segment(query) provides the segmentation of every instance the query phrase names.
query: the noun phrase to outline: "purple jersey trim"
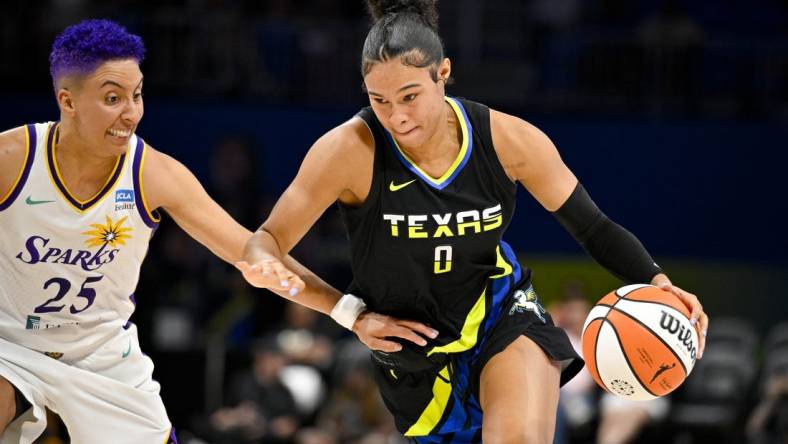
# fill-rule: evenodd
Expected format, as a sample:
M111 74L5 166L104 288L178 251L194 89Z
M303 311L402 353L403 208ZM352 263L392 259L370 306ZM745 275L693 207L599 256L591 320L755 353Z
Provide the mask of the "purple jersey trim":
M25 126L28 138L27 156L21 177L9 194L6 200L0 203L0 211L2 211L9 207L15 200L21 191L30 173L35 155L37 142L35 125L31 124Z
M72 196L59 176L55 164L54 149L56 141L56 136L59 127L59 123L51 126L47 139L46 153L47 152L48 165L52 179L63 196L75 207L82 211L86 210L98 202L106 195L109 190L113 188L125 164L126 153L121 155L113 172L111 177L99 193L87 202L82 203Z
M177 439L175 427L173 426L172 425L168 443L166 444L179 444Z
M137 137L137 143L134 155L132 171L134 188L135 190L134 196L137 210L143 221L147 226L155 231L158 226L159 222L151 217L143 201L141 182L142 171L141 170L142 157L146 147L143 141L140 137ZM155 218L160 219L158 212L154 210L152 213Z

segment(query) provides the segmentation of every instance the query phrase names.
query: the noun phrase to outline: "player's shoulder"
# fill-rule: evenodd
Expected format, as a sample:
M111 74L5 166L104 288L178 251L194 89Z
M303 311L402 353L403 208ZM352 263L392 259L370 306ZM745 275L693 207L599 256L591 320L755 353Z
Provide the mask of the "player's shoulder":
M143 165L144 169L143 172L147 171L152 172L166 172L166 170L171 168L178 162L172 157L156 149L145 142L144 149L145 150L144 157L145 160Z
M26 130L23 126L0 132L0 199L6 193L16 179L23 167L28 151Z
M490 108L490 123L492 136L495 144L504 146L517 145L531 146L543 143L547 137L538 127L526 120L517 116L496 110Z
M370 130L362 118L354 117L330 130L317 140L310 150L309 157L314 157L326 162L337 163L341 166L352 167L355 162L374 153L374 139Z
M528 131L533 125L520 117L490 108L490 119L492 130L521 131Z
M11 160L17 156L21 162L27 151L27 138L25 126L20 126L0 133L0 161L0 165L5 165L7 161Z
M150 205L152 210L164 206L168 201L172 194L176 194L179 190L183 178L191 175L187 167L173 157L147 144L145 146L144 162L140 165L143 191Z
M337 149L341 149L351 151L361 150L366 151L374 147L374 138L370 129L362 118L355 116L339 125L326 133L321 139L329 143Z

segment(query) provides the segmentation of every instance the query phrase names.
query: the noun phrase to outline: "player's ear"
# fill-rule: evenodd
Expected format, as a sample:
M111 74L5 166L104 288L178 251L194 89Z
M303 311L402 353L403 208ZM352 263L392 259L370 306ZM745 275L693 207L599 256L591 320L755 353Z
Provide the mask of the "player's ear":
M60 87L57 91L56 96L57 102L62 114L67 114L72 115L76 112L74 101L74 96L71 90L65 87Z
M451 72L451 63L449 58L444 58L440 65L439 65L437 74L440 81L441 79L444 83L450 78Z

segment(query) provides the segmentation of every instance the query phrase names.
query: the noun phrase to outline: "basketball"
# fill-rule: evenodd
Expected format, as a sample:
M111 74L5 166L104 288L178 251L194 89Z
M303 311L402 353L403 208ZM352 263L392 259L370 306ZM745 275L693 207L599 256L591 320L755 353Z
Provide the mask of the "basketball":
M582 349L587 368L594 380L606 391L632 400L648 400L663 396L675 390L691 372L696 360L698 337L696 330L690 324L690 312L678 297L655 286L639 284L625 286L604 296L591 310L583 326Z

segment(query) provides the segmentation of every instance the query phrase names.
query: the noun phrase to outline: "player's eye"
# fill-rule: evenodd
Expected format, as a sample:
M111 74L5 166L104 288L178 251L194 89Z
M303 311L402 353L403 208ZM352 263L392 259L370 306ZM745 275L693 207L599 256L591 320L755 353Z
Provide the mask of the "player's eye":
M404 97L402 101L409 102L414 101L417 96L417 94L413 93L414 94L409 94Z
M105 97L105 102L110 105L118 103L119 99L120 98L116 95L109 95Z

